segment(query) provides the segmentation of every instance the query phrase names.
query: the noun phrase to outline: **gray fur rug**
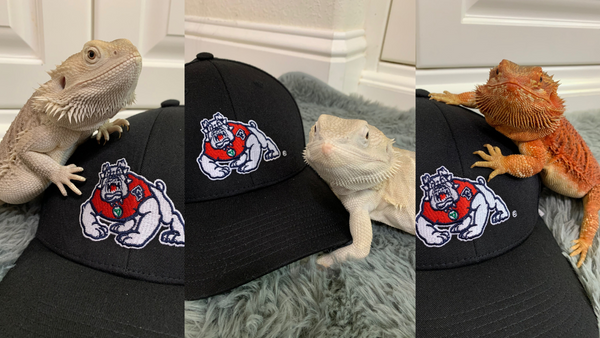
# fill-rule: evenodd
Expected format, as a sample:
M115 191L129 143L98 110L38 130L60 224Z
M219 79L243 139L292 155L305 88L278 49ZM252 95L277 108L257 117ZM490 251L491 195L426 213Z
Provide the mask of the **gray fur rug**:
M226 293L203 300L186 302L186 337L411 337L415 337L415 308L414 237L385 225L378 223L373 225L373 241L370 255L363 261L347 262L326 270L319 269L315 263L316 255L289 265ZM335 91L317 79L301 73L287 73L279 79L290 91L297 101L302 114L307 141L309 130L320 115L325 113L342 117L364 119L381 130L388 136L396 139L396 146L415 151L415 111L402 112Z

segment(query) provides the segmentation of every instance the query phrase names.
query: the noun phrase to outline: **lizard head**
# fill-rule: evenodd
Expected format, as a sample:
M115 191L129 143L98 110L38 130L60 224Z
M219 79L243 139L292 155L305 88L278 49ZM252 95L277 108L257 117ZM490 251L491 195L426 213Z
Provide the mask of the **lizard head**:
M520 66L507 60L502 60L499 65L491 69L487 83L476 87L476 97L477 105L489 124L508 137L516 141L529 141L543 137L553 132L559 126L564 110L564 102L557 94L558 82L556 81L539 67L531 66Z
M71 56L49 73L51 80L42 85L35 95L34 109L45 112L54 123L67 127L75 127L94 124L112 117L126 105L133 103L135 96L134 92L142 66L142 59L136 47L127 39L120 39L109 42L94 40L87 42L81 51Z
M328 115L321 115L316 123L311 129L309 136L309 141L304 152L305 161L314 168L317 173L329 184L355 190L370 188L384 181L395 173L399 164L397 160L397 155L392 145L394 140L386 137L380 130L363 120L349 119L344 119Z

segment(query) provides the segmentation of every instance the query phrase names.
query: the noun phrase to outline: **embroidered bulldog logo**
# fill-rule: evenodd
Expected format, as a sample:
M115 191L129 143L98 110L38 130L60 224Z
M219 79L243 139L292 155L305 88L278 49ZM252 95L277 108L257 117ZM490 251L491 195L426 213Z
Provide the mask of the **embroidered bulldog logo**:
M104 163L99 174L99 181L88 200L81 205L80 214L80 222L84 236L94 241L100 241L106 239L111 233L115 234L115 241L123 247L140 249L146 246L157 234L162 227L167 227L159 236L160 243L171 246L184 246L185 239L183 218L166 193L166 184L158 178L154 183L149 182L146 178L131 171L125 159L119 159L116 164Z
M480 176L474 181L463 178L456 178L443 166L436 170L436 174L432 175L426 173L421 176L421 187L423 194L419 212L416 219L416 233L426 246L433 247L440 247L449 242L453 234L461 241L471 241L482 236L488 221L495 225L506 221L510 216L505 202L488 187L484 178Z
M211 180L222 180L228 177L234 169L239 174L246 174L257 170L262 159L266 161L271 161L280 157L280 151L275 143L259 129L255 121L249 119L248 124L237 121L230 121L218 111L211 120L203 119L201 123L201 130L204 136L203 143L203 149L197 159L201 171Z

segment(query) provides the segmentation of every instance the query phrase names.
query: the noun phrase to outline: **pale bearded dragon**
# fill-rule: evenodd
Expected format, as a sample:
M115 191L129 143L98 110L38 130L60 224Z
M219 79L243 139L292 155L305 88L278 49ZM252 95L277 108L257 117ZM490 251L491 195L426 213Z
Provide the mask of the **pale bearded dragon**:
M499 148L486 144L489 155L482 150L474 152L485 160L473 163L473 167L485 167L493 169L488 181L498 175L506 173L516 177L525 178L540 173L543 183L552 190L568 197L583 198L584 214L579 237L572 248L571 256L580 255L577 266L582 265L598 228L598 212L600 208L600 168L592 153L578 133L564 116L564 102L557 94L558 83L539 67L520 66L504 59L499 65L491 69L487 83L476 87L476 91L457 94L446 92L442 94L430 94L431 99L451 104L478 108L492 127L515 142L521 154L503 156Z
M94 40L85 44L82 51L71 56L49 74L52 79L40 86L19 112L0 144L0 202L16 204L28 202L44 191L51 182L57 185L62 194L66 196L65 185L80 196L80 191L71 181L85 181L85 178L75 174L84 170L74 164L64 165L77 146L91 136L97 130L96 140L109 139L109 134L115 131L122 132L122 126L130 126L126 120L120 119L109 121L120 109L134 101L134 92L142 66L141 56L134 45L128 40L120 39L109 42Z
M340 262L350 259L358 259L366 257L370 252L372 237L372 219L415 235L415 152L393 147L394 140L387 138L380 130L363 120L350 120L322 114L309 133L309 142L304 153L304 158L328 184L350 214L350 227L353 243L320 257L317 263L327 267L336 261Z

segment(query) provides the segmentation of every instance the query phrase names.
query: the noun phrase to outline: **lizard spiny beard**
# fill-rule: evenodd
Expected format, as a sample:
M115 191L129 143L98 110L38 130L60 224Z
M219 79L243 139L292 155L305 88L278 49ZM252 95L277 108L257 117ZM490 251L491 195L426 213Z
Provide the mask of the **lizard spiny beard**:
M476 87L476 102L479 109L491 125L503 125L508 126L518 131L531 131L539 133L541 138L554 132L559 125L562 117L562 110L552 108L549 103L542 99L538 98L521 88L515 91L509 91L503 86L491 86L481 85Z
M360 190L374 187L394 176L401 166L400 153L395 150L390 163L379 165L375 167L369 166L365 163L361 166L350 166L346 165L340 166L331 166L331 159L318 152L314 153L310 163L308 162L305 149L304 160L312 166L323 179L331 185L343 187L353 190Z

